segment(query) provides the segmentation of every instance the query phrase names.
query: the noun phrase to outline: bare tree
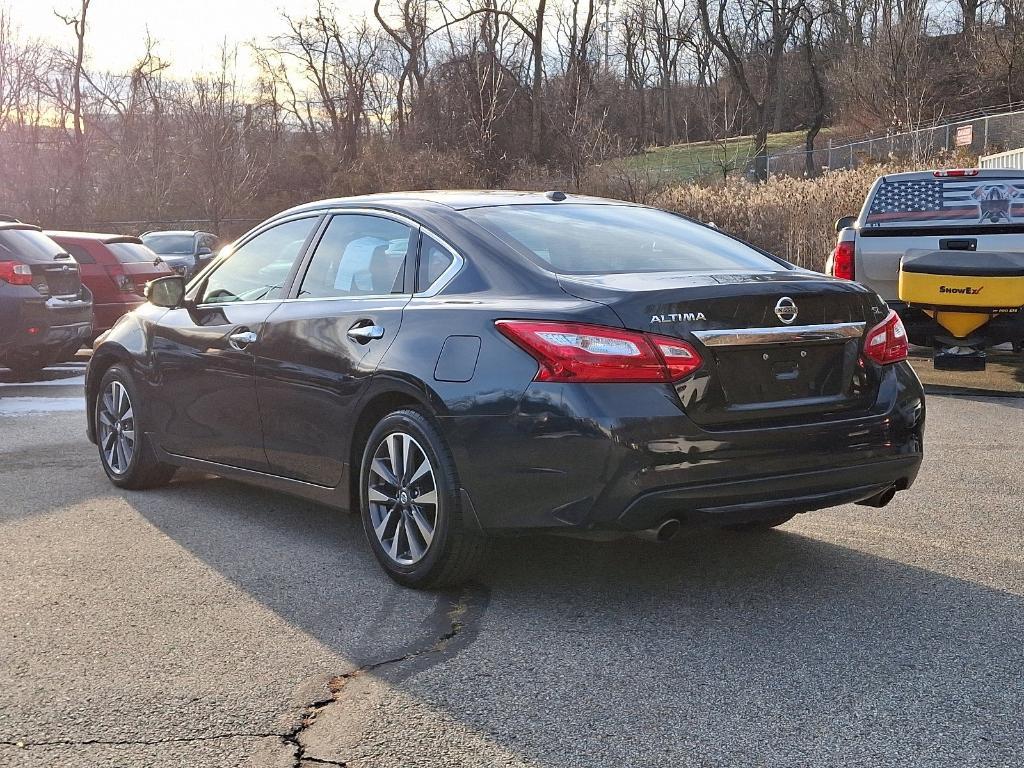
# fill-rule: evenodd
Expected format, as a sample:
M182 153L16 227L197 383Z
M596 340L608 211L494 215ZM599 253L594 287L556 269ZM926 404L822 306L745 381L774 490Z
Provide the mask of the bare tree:
M776 99L782 58L804 4L804 0L708 0L698 3L700 19L706 35L727 61L731 73L754 114L754 126L753 153L757 178L767 179L767 138L772 122L769 110Z
M87 167L83 112L83 94L84 64L86 49L87 17L91 0L81 0L76 14L55 14L67 25L72 27L75 37L75 45L70 67L71 109L73 132L72 148L73 166L72 208L74 216L81 220L85 218L86 182Z

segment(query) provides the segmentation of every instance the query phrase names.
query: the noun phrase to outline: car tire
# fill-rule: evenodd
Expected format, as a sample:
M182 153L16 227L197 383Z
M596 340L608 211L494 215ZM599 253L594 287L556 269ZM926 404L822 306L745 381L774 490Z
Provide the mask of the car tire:
M421 589L433 589L454 586L470 579L484 561L487 545L485 536L467 527L461 503L455 460L431 419L419 410L403 409L389 414L380 420L367 439L360 470L360 501L362 522L368 542L377 560L392 579L404 586Z
M93 406L96 429L96 440L103 469L112 483L126 489L138 490L164 486L171 480L177 468L157 460L145 428L145 415L143 405L133 378L127 368L120 364L114 364L103 374Z
M725 526L727 530L739 532L763 531L780 526L791 520L797 513L793 513L765 519L752 521Z

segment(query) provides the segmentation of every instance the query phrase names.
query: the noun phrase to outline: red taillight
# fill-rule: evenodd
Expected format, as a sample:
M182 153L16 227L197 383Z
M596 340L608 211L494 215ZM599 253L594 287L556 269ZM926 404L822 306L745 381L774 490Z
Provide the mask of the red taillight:
M122 267L118 266L109 266L105 268L120 292L132 293L136 291L136 287L131 279L124 271Z
M870 330L867 335L864 350L866 355L879 364L889 364L904 360L908 357L909 347L905 327L896 312L891 310L889 314L884 321Z
M943 170L937 170L933 172L933 176L938 178L951 177L970 177L977 176L979 172L979 169L947 169Z
M28 265L15 261L0 261L0 279L12 285L33 285L33 278L31 269Z
M851 240L846 240L838 243L831 256L832 267L831 274L835 277L850 280L855 280L855 242Z
M527 352L538 362L539 368L534 380L564 382L669 382L678 380L696 371L702 363L699 353L689 344L680 340L625 330L583 324L540 321L499 320L496 324L500 332Z

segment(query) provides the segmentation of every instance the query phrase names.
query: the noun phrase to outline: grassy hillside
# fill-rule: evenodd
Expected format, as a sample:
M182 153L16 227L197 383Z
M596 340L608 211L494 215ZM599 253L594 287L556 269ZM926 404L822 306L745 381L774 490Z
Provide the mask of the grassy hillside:
M753 151L752 136L743 136L715 142L698 142L651 148L643 153L621 158L622 168L634 171L644 171L656 174L665 182L685 182L704 176L722 176L723 169L742 172ZM801 148L805 137L805 131L794 131L768 135L768 153ZM827 138L827 132L823 129L818 138L819 147Z

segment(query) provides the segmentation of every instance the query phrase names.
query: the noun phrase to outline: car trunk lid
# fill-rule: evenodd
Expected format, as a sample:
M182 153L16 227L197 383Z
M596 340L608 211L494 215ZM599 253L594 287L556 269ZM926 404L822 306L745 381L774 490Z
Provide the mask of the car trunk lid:
M29 264L33 274L33 284L41 294L64 298L77 296L81 291L81 282L78 265L68 256L55 257L51 262L36 262Z
M878 383L875 374L860 361L864 332L885 318L885 306L870 292L855 283L830 279L813 273L790 270L770 272L623 274L559 277L563 288L569 294L607 304L628 328L682 339L696 345L705 363L700 372L675 387L690 416L699 423L711 425L770 419L803 420L826 413L867 409L874 400Z

